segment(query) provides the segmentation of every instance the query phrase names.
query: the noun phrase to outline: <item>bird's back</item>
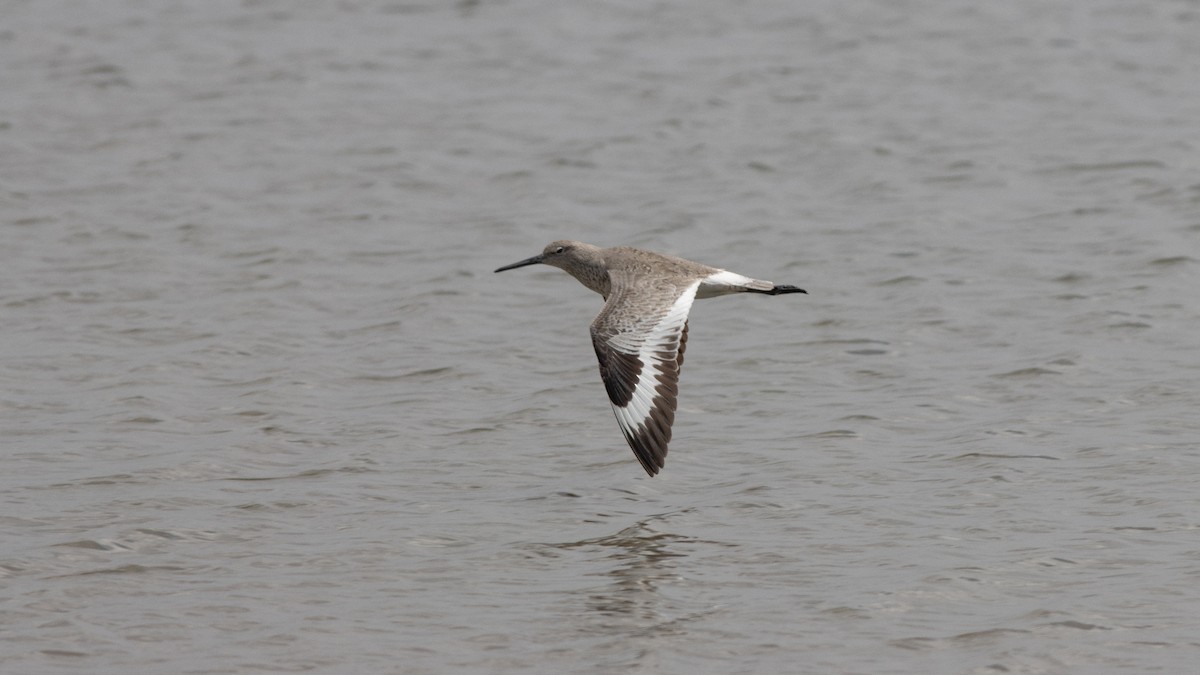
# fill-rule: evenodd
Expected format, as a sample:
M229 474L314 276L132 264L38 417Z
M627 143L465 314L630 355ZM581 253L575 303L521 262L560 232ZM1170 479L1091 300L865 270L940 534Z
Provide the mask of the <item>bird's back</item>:
M650 274L660 277L698 278L719 272L719 269L686 259L631 247L614 247L603 250L605 260L610 271L618 270L640 276Z

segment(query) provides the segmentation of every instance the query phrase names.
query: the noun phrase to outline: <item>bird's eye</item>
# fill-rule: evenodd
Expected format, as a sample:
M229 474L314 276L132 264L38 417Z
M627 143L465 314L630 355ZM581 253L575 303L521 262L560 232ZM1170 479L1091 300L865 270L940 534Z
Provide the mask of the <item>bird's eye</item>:
M564 252L565 248L561 246L560 246L556 248L555 253L556 253L560 254Z

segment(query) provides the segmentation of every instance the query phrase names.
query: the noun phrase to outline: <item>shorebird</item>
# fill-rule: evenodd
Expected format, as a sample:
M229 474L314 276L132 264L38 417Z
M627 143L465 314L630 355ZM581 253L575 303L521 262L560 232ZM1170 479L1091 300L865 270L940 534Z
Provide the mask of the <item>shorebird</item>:
M498 272L540 263L563 269L586 287L604 296L606 303L591 324L590 331L602 379L621 430L644 470L654 477L664 466L677 404L678 378L686 347L689 312L694 300L745 292L773 295L807 292L801 288L759 280L691 261L630 247L602 248L576 241L562 240L549 243L540 254L494 270Z

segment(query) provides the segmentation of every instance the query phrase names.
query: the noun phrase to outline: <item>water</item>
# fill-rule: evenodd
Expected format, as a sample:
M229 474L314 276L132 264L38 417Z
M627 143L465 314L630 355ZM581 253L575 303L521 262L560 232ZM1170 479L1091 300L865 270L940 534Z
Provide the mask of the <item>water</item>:
M59 2L9 2L0 31L0 382L0 501L0 670L17 673L444 672L1183 672L1200 651L1200 359L1199 7L1195 2L812 2L717 3ZM560 237L652 248L809 289L810 297L728 297L695 305L674 441L665 472L647 479L623 442L602 390L586 330L600 299L553 268L490 273Z

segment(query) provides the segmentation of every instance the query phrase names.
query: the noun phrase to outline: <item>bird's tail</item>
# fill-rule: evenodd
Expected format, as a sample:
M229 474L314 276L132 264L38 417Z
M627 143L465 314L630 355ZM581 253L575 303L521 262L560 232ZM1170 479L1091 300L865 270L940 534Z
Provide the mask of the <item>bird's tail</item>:
M758 282L761 286L747 286L746 291L749 292L773 295L796 293L803 293L807 294L806 290L797 287L793 285L779 285L768 282Z
M772 282L755 279L724 270L720 270L701 281L696 298L707 298L736 293L750 292L773 295L788 293L805 293L805 290L789 285L777 285Z

